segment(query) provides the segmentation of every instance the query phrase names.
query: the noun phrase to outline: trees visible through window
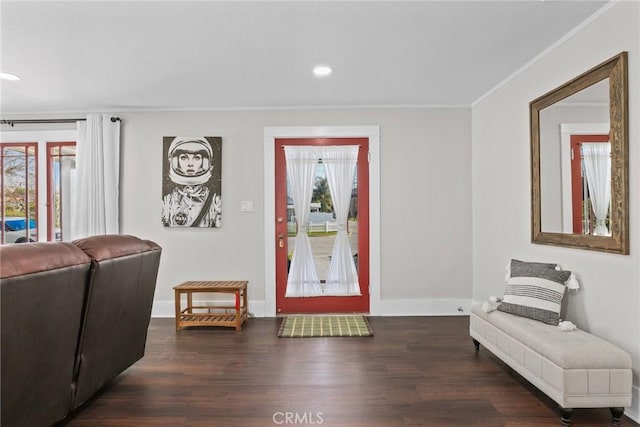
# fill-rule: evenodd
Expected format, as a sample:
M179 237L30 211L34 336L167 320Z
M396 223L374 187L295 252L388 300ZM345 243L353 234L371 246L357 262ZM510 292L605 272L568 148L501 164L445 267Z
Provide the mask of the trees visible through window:
M37 221L38 212L37 195L38 164L37 160L38 150L37 143L1 143L0 147L1 181L2 187L1 216L0 221L1 225L1 243L17 243L29 241L34 241L38 240Z
M49 142L39 139L33 142L0 142L0 180L2 197L0 204L0 240L1 244L43 240L53 241L68 238L70 225L70 214L72 210L75 179L76 159L76 143L72 141L60 142Z

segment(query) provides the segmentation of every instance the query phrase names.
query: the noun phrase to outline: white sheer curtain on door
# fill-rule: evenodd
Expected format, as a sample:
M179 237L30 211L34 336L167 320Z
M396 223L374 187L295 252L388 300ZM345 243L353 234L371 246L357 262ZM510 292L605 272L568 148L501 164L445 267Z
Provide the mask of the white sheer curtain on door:
M308 297L322 295L319 279L315 265L312 250L307 231L307 226L313 189L313 183L319 158L317 151L314 147L304 146L285 146L286 169L292 191L293 204L298 228L295 240L295 249L289 271L285 297Z
M583 143L581 149L585 173L591 202L596 219L596 226L593 233L595 235L610 235L610 231L606 224L606 218L609 211L611 195L611 147L610 143Z
M100 234L119 234L119 162L120 140L120 121L112 122L110 115L89 114L85 121L77 121L78 132L76 148L76 187L74 208L72 213L71 238L75 239Z
M333 146L329 147L323 147L321 156L332 198L338 229L333 249L328 273L324 289L324 295L346 296L361 295L360 290L357 271L350 246L347 226L350 203L359 150L359 146Z

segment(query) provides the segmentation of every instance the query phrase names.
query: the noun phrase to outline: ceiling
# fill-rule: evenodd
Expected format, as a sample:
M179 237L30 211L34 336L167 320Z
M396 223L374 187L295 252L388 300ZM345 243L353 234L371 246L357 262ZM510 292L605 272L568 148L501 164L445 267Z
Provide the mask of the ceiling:
M529 1L525 0L497 1L131 1L0 1L1 69L22 76L18 82L0 81L1 113L107 112L184 110L336 107L369 106L469 106L605 5L607 1ZM315 64L329 64L333 69L332 76L317 80L310 71Z

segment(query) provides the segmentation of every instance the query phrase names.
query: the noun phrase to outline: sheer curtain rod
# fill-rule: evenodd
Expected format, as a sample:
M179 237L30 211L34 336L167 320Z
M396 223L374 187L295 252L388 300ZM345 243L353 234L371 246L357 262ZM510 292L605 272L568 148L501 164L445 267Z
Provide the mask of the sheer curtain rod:
M31 124L54 123L73 123L79 121L86 121L86 118L81 118L77 119L31 119L9 120L0 120L0 124L7 124L12 127L16 124ZM111 122L121 121L120 117L115 116L110 118Z

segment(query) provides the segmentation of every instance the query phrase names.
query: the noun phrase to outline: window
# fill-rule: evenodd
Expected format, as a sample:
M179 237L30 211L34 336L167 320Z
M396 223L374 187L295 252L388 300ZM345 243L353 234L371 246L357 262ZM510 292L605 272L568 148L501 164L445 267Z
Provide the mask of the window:
M71 195L74 194L75 182L76 160L76 146L75 142L52 142L47 144L47 162L48 168L47 172L48 180L47 192L48 218L48 229L47 240L52 241L59 241L70 234L70 214L72 210L72 199Z
M0 162L2 170L0 180L2 184L1 219L0 217L2 243L9 243L29 241L34 241L38 239L36 223L38 214L37 195L37 143L2 143L0 147Z
M70 233L70 215L74 203L73 196L74 192L76 161L76 130L71 131L45 131L3 132L0 144L0 179L2 199L0 203L0 243L11 243L27 241L43 241L68 240Z

